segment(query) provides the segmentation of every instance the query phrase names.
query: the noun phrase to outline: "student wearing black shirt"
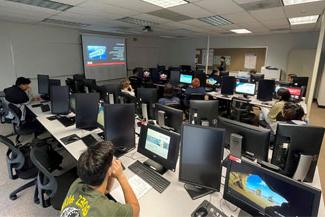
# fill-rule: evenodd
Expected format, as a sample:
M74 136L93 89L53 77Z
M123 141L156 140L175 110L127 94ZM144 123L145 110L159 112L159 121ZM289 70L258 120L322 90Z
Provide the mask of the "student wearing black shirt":
M220 59L220 66L217 68L222 72L226 71L226 60L224 56L223 55Z
M6 100L11 103L18 104L23 104L28 102L29 101L29 97L27 93L27 92L30 88L31 81L30 80L30 79L22 77L18 77L15 84L11 87L4 89L5 97Z

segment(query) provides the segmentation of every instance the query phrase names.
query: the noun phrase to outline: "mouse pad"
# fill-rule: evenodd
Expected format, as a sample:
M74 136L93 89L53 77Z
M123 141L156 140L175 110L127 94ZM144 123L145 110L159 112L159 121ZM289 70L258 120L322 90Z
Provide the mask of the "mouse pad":
M60 140L66 145L67 145L74 142L81 139L80 138L80 137L75 134L71 134L73 135L70 135L66 137L61 138Z

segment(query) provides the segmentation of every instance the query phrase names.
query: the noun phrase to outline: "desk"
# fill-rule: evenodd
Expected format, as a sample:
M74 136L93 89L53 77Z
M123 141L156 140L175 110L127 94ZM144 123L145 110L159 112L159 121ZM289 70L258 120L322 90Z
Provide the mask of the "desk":
M224 205L226 201L222 200L223 194L223 186L221 186L221 191L203 197L196 200L192 200L184 188L184 184L179 182L178 183L179 165L178 161L176 168L176 172L168 171L163 175L172 184L161 194L152 189L139 199L140 207L140 216L143 217L188 217L204 200L208 200L227 215L230 216L238 216L240 209L236 209L236 207L228 202L226 202L228 206ZM31 111L36 115L38 120L63 146L77 161L80 155L87 147L81 140L65 145L59 139L72 134L76 134L81 137L95 132L97 133L102 131L99 128L92 131L81 130L74 127L76 126L64 127L58 120L50 121L46 118L52 115L48 112L44 114L39 107L35 108L28 106ZM144 162L147 158L139 153L135 150L134 150L119 158L127 168L130 165L136 160ZM314 181L311 185L317 188L321 189L318 171L317 169L315 173ZM325 209L322 196L318 216L325 216ZM134 175L130 170L126 169L125 173L127 177L131 177ZM226 174L226 169L223 167L223 177ZM114 183L113 189L117 187L118 183ZM229 153L226 149L225 151L225 156ZM222 178L222 182L223 184L226 178Z

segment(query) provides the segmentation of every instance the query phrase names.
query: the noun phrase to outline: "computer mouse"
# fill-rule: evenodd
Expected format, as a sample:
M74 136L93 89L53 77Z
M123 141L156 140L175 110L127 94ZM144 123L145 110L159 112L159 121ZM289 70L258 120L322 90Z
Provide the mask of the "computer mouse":
M202 207L201 207L195 212L194 216L197 217L204 217L208 215L208 210L206 208Z
M79 137L75 135L73 136L72 136L68 138L68 142L73 142L79 140Z

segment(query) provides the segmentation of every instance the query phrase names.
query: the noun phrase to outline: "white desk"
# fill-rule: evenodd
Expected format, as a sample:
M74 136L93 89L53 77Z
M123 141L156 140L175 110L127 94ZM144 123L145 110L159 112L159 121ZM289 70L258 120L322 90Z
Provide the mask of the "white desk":
M140 207L140 217L187 217L201 204L203 200L208 200L227 215L230 216L238 216L240 209L236 209L236 207L227 201L228 206L224 205L226 201L222 200L223 190L223 184L220 191L193 201L184 188L184 183L178 182L179 166L179 162L176 168L176 172L167 171L163 176L164 177L171 182L168 188L161 194L152 189L139 199ZM30 110L35 113L39 122L52 134L75 159L78 159L80 155L87 147L81 140L65 145L61 142L61 138L68 136L72 134L76 134L81 137L92 133L84 130L76 129L75 126L65 127L59 122L57 120L49 121L46 117L51 116L50 112L42 113L40 107L33 108L29 105ZM132 164L136 159L142 162L148 159L134 150L121 157L120 159L126 167ZM311 185L317 188L321 189L318 171L317 169L315 173L314 181ZM318 216L325 216L325 209L322 196L321 199ZM128 178L134 175L130 170L126 169L125 172ZM100 132L102 131L99 128L91 132ZM225 176L226 171L223 167L223 176ZM113 187L113 188L117 187L117 182ZM225 151L225 156L227 155L228 151ZM222 178L222 183L224 183L224 178Z

